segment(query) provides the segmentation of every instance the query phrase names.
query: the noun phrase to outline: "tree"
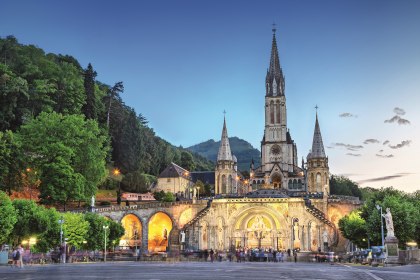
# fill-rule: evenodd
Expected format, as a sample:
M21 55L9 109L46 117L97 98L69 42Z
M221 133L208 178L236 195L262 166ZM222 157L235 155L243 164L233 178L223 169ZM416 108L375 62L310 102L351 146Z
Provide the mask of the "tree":
M7 241L10 235L13 230L14 226L17 221L17 214L14 208L10 199L5 192L0 191L0 244L2 244Z
M115 85L109 90L109 94L108 99L109 97L109 103L107 113L107 127L109 127L110 121L110 113L112 104L112 100L116 98L119 98L120 93L123 93L124 89L123 82L122 81L115 83Z
M362 194L357 184L349 179L343 176L336 176L332 175L330 178L330 190L331 194L340 195L353 196L357 197L362 198Z
M88 213L86 214L85 215L85 219L89 224L89 228L87 232L86 239L87 243L86 244L86 248L90 250L94 250L103 249L104 247L104 231L103 226L104 226L108 225L108 221L105 218L94 213ZM106 234L107 240L109 240L109 232L107 229Z
M135 171L137 172L130 173L125 175L121 182L121 186L123 190L130 192L144 193L148 192L149 189L148 189L150 185L154 182L156 182L156 177L149 175L143 173L139 171Z
M47 252L56 247L60 245L60 226L58 222L60 218L60 214L53 208L46 208L42 206L38 206L40 211L40 221L43 225L43 229L37 236L37 242L34 247L37 251L42 252Z
M0 63L0 130L12 129L16 129L16 124L20 124L22 120L21 121L19 111L21 108L19 102L24 98L28 99L28 85L26 80L18 76L11 71L8 66Z
M49 204L59 202L65 207L67 202L73 200L81 200L88 201L96 193L97 187L106 177L105 159L107 154L106 138L102 133L95 120L86 120L80 115L62 115L54 112L50 113L43 112L35 119L22 126L18 135L28 163L40 172L40 202Z
M121 224L111 220L108 220L109 226L109 243L114 245L118 243L123 235L125 234L125 230L123 226Z
M66 212L68 213L63 214L64 218L63 228L64 236L67 240L68 246L74 246L77 248L81 248L82 244L86 240L89 229L89 222L85 220L83 214Z
M14 244L20 244L22 240L35 236L45 230L45 224L43 218L43 214L41 210L34 201L30 200L17 199L13 201L13 205L16 211L17 215L17 221L13 229L12 235L12 239Z
M84 82L85 96L86 98L85 103L82 108L82 110L87 119L96 119L97 117L96 107L95 86L95 78L97 75L96 71L94 71L92 66L89 62L87 69L84 70Z
M193 170L195 167L194 161L192 156L191 153L185 150L184 149L181 153L181 167L182 167L187 170Z
M205 187L204 183L200 180L197 180L193 187L198 189L198 194L200 195L204 195L205 191L204 189Z
M3 132L0 131L0 190L7 191L11 196L12 190L16 190L21 187L22 179L23 162L22 161L21 147L17 141L15 136L11 131L7 131Z
M359 247L363 248L367 248L367 242L368 236L366 228L366 221L360 217L360 210L356 210L345 216L339 220L339 228L344 237L348 239Z

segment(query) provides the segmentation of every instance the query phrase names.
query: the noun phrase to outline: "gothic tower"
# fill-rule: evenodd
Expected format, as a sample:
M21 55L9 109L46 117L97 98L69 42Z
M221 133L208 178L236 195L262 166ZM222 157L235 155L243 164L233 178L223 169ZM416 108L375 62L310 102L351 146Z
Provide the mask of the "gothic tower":
M226 125L226 121L224 118L224 122L222 132L221 141L218 153L215 174L215 194L220 194L237 193L237 160L235 156L231 152L228 136Z
M269 69L267 71L265 85L266 90L265 99L265 123L264 136L261 145L261 172L264 173L264 188L272 188L276 189L283 188L287 188L288 180L288 174L296 172L295 166L297 166L297 148L287 128L287 122L285 88L285 79L280 64L275 33L277 29L273 29L272 45Z
M319 124L318 119L317 112L313 139L312 149L307 157L307 192L322 192L327 195L330 193L329 182L329 174L328 157L326 157Z

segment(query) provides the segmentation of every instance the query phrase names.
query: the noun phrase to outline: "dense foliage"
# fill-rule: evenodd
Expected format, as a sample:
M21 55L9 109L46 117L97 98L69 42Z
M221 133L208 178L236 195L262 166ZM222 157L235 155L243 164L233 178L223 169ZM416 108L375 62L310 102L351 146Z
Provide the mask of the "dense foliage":
M356 210L343 218L339 221L339 227L344 236L351 241L360 246L366 246L366 242L363 239L371 241L371 245L381 245L381 221L380 212L375 205L381 206L384 215L386 208L390 208L393 218L395 236L397 237L402 248L406 247L406 242L413 241L420 243L420 192L418 191L412 194L408 194L392 188L383 188L379 190L373 189L364 190L371 193L366 196L365 203L361 209ZM384 229L386 237L385 221L384 223Z
M110 86L96 80L97 74L91 63L84 69L74 57L66 55L47 54L41 49L33 45L21 45L12 35L0 40L0 190L9 191L22 189L22 172L35 163L41 182L41 202L64 202L72 200L84 200L91 195L103 179L105 162L101 158L93 169L82 171L87 166L82 166L85 159L81 155L86 153L88 163L93 157L88 144L84 150L80 142L88 143L92 141L105 151L109 151L106 158L107 162L119 168L123 174L147 174L156 176L172 162L190 170L213 170L213 163L205 158L179 147L175 147L159 137L155 133L147 124L147 120L132 108L124 104L120 96L125 89L122 81ZM129 187L142 189L144 184ZM76 186L70 193L70 185ZM43 139L46 147L41 147ZM76 133L81 126L82 132ZM87 132L92 129L91 135ZM60 194L65 190L65 195Z
M27 244L29 239L35 239L36 244L29 244L36 251L43 252L47 252L52 249L57 248L60 244L60 227L59 220L64 220L63 227L63 236L69 245L81 249L86 249L95 250L104 248L104 234L106 234L108 244L115 244L124 234L124 228L118 223L93 213L82 214L70 213L61 214L53 208L46 208L43 206L38 206L34 201L28 200L16 199L12 203L6 193L0 191L0 243L9 243L13 245L22 244ZM103 226L108 226L107 231L104 232Z
M330 193L334 195L342 195L359 197L360 199L364 199L362 196L362 192L359 188L357 184L349 179L349 178L342 176L338 176L332 175L330 178Z

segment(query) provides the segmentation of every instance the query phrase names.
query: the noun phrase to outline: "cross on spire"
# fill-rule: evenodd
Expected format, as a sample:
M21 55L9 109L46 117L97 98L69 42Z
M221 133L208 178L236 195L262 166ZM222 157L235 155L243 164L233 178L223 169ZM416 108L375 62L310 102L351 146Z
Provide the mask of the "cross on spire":
M225 118L226 113L225 109L223 112Z
M316 112L316 114L319 107L317 105L315 106Z
M276 31L276 25L273 21L272 27L273 26L272 30L274 34Z

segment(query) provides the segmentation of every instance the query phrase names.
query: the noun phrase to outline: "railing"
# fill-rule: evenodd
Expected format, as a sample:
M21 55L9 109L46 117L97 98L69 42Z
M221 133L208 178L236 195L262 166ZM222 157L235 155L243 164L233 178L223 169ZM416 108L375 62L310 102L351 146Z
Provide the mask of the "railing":
M309 199L306 199L305 202L306 210L319 220L323 222L325 224L331 227L334 231L334 241L332 242L332 246L336 246L338 243L339 239L339 235L338 230L335 225L335 224L328 220L324 212L312 205Z
M213 200L208 200L207 202L207 206L199 212L198 213L194 218L184 225L183 230L185 231L186 229L192 225L207 213L211 207L212 201Z

